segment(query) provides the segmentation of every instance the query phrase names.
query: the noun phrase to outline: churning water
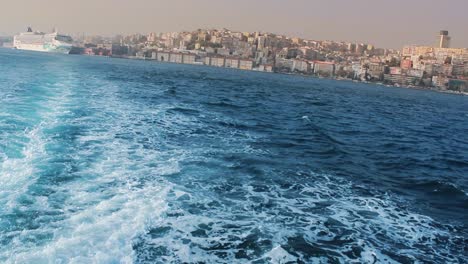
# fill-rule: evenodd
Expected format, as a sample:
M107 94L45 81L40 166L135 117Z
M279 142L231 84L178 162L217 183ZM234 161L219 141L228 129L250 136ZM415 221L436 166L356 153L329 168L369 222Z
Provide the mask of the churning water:
M381 87L371 85L202 67L103 58L79 57L0 50L0 263L362 263L467 262L468 180L468 97L423 91Z

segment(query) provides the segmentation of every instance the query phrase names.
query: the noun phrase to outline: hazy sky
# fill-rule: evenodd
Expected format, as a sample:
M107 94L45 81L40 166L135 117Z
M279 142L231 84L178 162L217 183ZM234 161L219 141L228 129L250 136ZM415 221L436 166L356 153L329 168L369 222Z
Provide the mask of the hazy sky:
M25 30L29 24L36 30L49 31L55 25L61 32L112 35L118 33L138 33L192 30L199 28L228 28L241 31L266 31L319 40L340 40L369 42L379 47L398 48L405 44L424 44L433 45L438 31L442 29L448 29L452 38L452 47L468 47L468 0L0 0L0 34L13 34Z

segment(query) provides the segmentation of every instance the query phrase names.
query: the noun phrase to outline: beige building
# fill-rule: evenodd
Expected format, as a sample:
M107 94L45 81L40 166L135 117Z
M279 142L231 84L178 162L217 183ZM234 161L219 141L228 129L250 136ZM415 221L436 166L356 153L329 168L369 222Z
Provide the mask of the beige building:
M225 58L223 57L210 57L210 63L209 65L216 67L225 67Z
M170 53L168 52L157 52L157 60L160 61L165 62L169 62L170 60Z
M368 74L375 78L380 78L381 75L384 74L385 66L381 63L370 63L368 66Z
M242 59L239 64L239 68L243 70L252 70L253 68L253 61L248 59Z
M264 66L264 71L269 72L273 72L273 65L271 64L267 64L265 65Z
M183 54L181 53L170 53L170 62L175 63L182 63L183 61Z
M296 59L293 60L293 66L292 64L291 70L292 72L297 71L303 73L309 73L311 69L311 65L308 61Z
M230 68L239 68L239 65L240 63L239 59L235 58L226 58L225 67Z
M313 72L316 74L325 74L334 75L335 71L335 64L333 63L320 61L316 61L315 63L314 61L314 68Z
M196 55L192 54L183 54L183 63L186 64L195 64L196 62Z

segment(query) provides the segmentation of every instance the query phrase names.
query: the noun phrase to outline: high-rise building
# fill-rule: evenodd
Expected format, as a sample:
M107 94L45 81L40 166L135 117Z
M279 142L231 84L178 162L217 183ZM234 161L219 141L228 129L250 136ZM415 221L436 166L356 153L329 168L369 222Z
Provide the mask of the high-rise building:
M441 32L440 30L440 35L438 37L438 47L441 48L448 48L450 47L450 43L451 37L449 36L449 32L446 30L442 30Z
M264 36L260 36L256 39L258 40L257 48L258 50L262 50L264 47L265 49L266 39Z

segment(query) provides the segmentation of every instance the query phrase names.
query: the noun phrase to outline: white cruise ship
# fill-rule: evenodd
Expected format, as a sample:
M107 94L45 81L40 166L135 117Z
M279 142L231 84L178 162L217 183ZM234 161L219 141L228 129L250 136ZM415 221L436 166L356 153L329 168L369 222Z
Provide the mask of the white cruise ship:
M72 48L72 40L71 36L61 35L56 32L50 33L35 32L30 28L28 28L28 31L15 36L14 37L14 48L24 50L28 50L46 52L51 52L68 54Z

